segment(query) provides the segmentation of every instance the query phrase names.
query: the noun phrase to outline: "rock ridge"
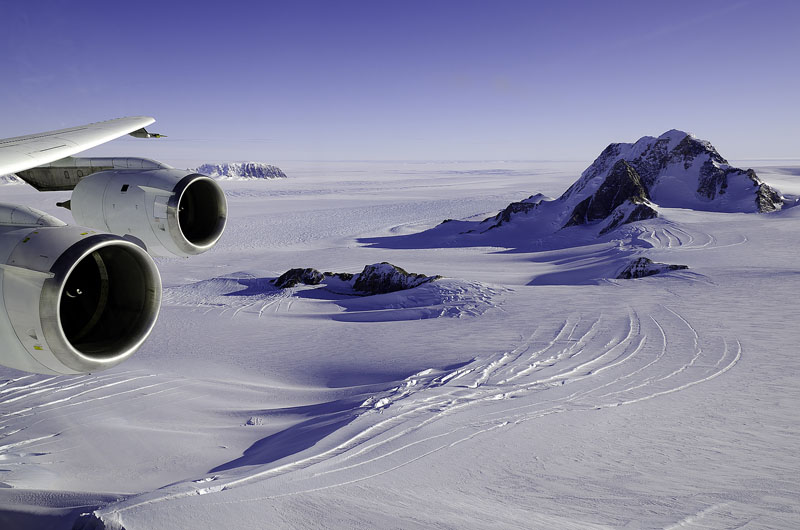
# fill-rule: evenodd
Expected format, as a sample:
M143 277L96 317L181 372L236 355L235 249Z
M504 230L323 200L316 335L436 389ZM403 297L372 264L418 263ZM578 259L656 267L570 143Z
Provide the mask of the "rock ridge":
M253 162L231 162L218 164L206 163L201 165L195 169L198 172L216 179L243 180L287 178L286 174L282 170L276 166L263 163Z
M346 284L359 294L369 295L382 294L413 288L442 278L442 276L428 276L416 273L410 273L399 267L387 262L383 262L365 266L360 274L323 272L313 268L292 268L271 282L278 288L290 288L302 283L306 285L317 285L323 282L326 278L335 279Z

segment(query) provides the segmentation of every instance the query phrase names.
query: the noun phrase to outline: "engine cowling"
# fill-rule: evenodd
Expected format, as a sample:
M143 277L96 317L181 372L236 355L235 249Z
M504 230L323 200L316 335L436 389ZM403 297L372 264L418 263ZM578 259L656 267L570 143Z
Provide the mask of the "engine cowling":
M152 258L136 244L121 237L97 232L83 227L69 226L46 214L31 208L0 205L0 364L35 373L68 374L92 372L112 367L132 355L149 335L157 319L161 298L161 279Z
M224 231L227 217L227 203L222 188L208 176L167 167L149 170L113 170L96 172L81 179L73 190L70 207L76 222L81 225L121 235L132 236L143 243L149 253L158 256L191 256L205 252L214 246Z

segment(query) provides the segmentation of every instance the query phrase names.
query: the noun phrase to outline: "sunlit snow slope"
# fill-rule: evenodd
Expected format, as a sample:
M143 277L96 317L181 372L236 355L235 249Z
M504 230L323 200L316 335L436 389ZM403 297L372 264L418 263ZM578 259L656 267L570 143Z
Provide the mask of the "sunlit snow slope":
M570 226L571 240L532 245L529 231L509 229L493 246L488 238L476 244L426 231L446 219L484 219L533 192L559 196L586 166L527 163L357 164L282 166L292 178L250 182L224 182L232 219L217 249L191 260L159 260L165 286L164 307L153 336L133 359L105 373L79 377L33 376L7 370L0 372L0 483L0 527L61 528L356 528L793 528L800 525L800 461L796 449L800 421L798 269L795 256L800 207L764 214L658 207L658 218L629 223L598 238L595 227ZM270 281L294 266L353 273L383 261L441 279L404 291L361 297L332 281L280 289ZM685 264L688 268L637 279L615 279L630 261L645 256L655 262ZM21 186L2 186L3 198L64 215L52 206L62 195L40 194ZM800 185L798 166L786 163L757 170L760 177L778 188Z

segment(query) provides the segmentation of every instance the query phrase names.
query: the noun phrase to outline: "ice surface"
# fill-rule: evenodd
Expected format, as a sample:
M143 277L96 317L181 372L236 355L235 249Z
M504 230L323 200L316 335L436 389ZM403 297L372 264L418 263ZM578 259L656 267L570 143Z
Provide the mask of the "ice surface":
M70 528L82 511L111 528L141 529L164 528L795 528L800 526L800 457L796 449L800 411L797 249L800 208L763 215L660 208L658 219L629 224L601 238L573 226L547 247L523 244L538 227L526 226L468 245L420 234L450 217L453 232L468 217L484 218L536 191L558 197L587 164L564 167L534 163L350 164L284 167L292 179L224 183L232 216L219 247L192 260L158 260L165 284L164 307L153 335L135 357L110 371L84 376L47 377L0 370L0 483L0 526ZM354 273L382 261L446 278L401 292L357 297L331 283L278 290L268 281L295 266ZM4 186L3 201L30 205L69 220L68 213L52 206L66 194L41 194L22 186ZM624 264L642 255L656 262L687 264L690 269L630 280L614 280ZM797 187L800 171L785 163L769 175Z

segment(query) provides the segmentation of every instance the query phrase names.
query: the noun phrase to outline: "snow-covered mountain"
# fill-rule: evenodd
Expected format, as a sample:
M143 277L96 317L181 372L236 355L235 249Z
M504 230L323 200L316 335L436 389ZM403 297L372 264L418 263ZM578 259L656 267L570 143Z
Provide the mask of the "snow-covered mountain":
M579 225L600 225L599 236L624 224L657 217L657 206L686 208L698 210L726 212L769 212L778 210L784 205L780 193L760 180L752 169L744 170L730 166L711 144L682 131L670 130L657 138L646 136L633 143L614 143L609 145L572 186L557 199L548 199L540 194L510 205L496 216L485 220L491 230L520 217L535 217L539 225L549 226L552 231Z
M729 212L770 212L781 208L782 200L778 192L761 181L752 169L745 170L733 167L718 153L711 143L679 130L669 130L657 138L646 136L633 143L614 143L609 145L562 197L577 199L592 194L614 170L619 161L625 161L637 175L652 201L661 206L689 208L699 210Z
M245 180L256 179L263 179L286 178L285 173L279 168L273 165L254 162L235 162L233 163L221 163L217 164L207 163L203 164L196 169L197 172L204 174L217 179Z
M780 193L761 181L752 169L744 170L730 166L710 143L681 131L671 130L658 137L644 137L634 143L615 143L606 148L569 188L556 199L538 194L510 204L496 215L485 219L448 220L428 230L391 237L360 239L362 243L384 248L500 247L528 251L563 251L568 255L576 249L616 241L615 246L588 260L579 262L574 269L540 275L531 280L532 284L574 283L634 278L680 270L685 267L650 262L640 253L661 244L649 241L647 235L669 229L676 209L724 213L773 212L785 206Z

